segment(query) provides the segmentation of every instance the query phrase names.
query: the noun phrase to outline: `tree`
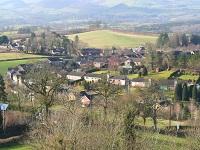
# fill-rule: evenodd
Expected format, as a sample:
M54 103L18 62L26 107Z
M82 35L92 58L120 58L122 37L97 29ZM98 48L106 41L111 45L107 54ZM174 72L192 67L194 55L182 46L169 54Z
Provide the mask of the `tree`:
M7 93L5 91L6 87L5 89L5 83L2 75L0 73L0 101L6 102L7 100Z
M198 100L197 86L195 85L194 84L192 91L192 99L197 102Z
M180 101L182 100L182 84L181 83L177 83L176 87L175 88L175 100Z
M152 118L154 125L154 129L157 130L157 113L160 107L160 103L162 99L164 99L163 93L160 89L158 85L159 84L152 84L149 88L145 89L139 89L138 94L139 92L138 99L139 99L141 104L140 105L142 109L140 109L140 114L142 111L143 118L145 124L145 121L146 117L150 116Z
M154 70L155 66L157 63L157 57L156 59L157 55L155 50L155 46L153 44L149 43L146 44L146 45L148 52L146 55L146 60L145 58L146 67L147 65L150 70Z
M102 104L104 111L104 117L105 117L104 119L108 118L107 117L107 110L109 106L110 103L111 105L114 100L116 95L117 96L120 93L121 89L120 87L112 84L108 81L106 80L108 79L103 79L97 83L96 84L95 86L94 84L93 90L102 97Z
M188 90L187 83L184 83L183 86L182 97L182 101L189 101Z
M187 47L189 42L188 43L188 39L186 35L187 34L182 34L180 37L181 46L183 46Z
M65 35L63 38L62 45L65 50L65 54L68 54L70 57L72 52L71 48L72 50L70 41Z
M91 90L91 84L88 82L84 81L83 83L84 89L88 91Z
M35 99L39 101L40 107L45 107L46 116L46 120L48 118L49 114L49 108L53 106L55 103L57 99L57 94L58 90L63 83L65 82L65 78L63 77L58 76L52 69L51 67L47 65L42 65L44 66L36 66L26 75L25 80L25 85L31 93L35 93L34 94Z
M177 34L173 34L171 38L170 36L170 47L175 48L179 47L180 45L179 35Z
M8 44L9 42L9 40L7 36L0 36L0 45L4 44Z
M162 48L169 45L169 37L167 33L161 33L158 38L157 42L157 46L158 48Z
M125 116L124 123L124 132L126 144L127 149L130 149L131 150L135 148L136 136L135 125L134 121L137 114L137 109L133 107L131 108L130 108Z
M144 65L141 70L142 77L143 76L147 76L148 75L148 71L146 67Z

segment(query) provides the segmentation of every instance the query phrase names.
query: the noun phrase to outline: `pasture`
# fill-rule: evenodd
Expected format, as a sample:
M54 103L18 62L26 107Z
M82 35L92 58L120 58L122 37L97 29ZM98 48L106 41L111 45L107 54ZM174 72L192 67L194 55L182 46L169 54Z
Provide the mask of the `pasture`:
M86 43L88 47L101 48L112 48L113 46L118 48L134 48L145 44L150 42L152 43L156 42L157 38L156 36L145 35L133 34L129 34L107 30L96 30L98 31L94 31L77 34L67 36L71 39L74 39L75 36L78 35L81 42Z

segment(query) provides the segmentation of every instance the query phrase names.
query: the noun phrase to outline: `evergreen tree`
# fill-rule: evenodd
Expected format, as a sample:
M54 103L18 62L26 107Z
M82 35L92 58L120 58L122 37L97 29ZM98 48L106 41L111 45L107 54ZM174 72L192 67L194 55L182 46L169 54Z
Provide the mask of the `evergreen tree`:
M188 94L189 98L192 98L193 96L193 91L194 85L192 85L188 87Z
M0 101L6 102L7 100L7 93L5 91L6 87L5 89L5 83L2 75L0 75Z
M182 84L181 83L177 83L175 90L175 100L180 101L182 100Z
M181 38L181 46L188 46L188 42L189 44L188 39L186 35L187 34L182 34L180 38Z
M185 82L183 85L182 97L182 101L189 101L188 90L187 84Z
M192 99L196 101L197 101L198 98L197 87L196 85L193 86L192 95Z

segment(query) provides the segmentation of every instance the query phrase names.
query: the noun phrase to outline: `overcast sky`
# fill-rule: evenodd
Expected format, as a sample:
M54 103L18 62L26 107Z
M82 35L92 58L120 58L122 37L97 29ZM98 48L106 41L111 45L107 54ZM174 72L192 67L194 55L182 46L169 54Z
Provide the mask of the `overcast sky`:
M122 3L129 5L133 5L135 1L139 1L137 0L89 0L91 1L98 2L98 3L107 5L111 6L116 5ZM28 3L31 3L40 1L42 0L22 0ZM86 0L82 0L84 4L84 2Z

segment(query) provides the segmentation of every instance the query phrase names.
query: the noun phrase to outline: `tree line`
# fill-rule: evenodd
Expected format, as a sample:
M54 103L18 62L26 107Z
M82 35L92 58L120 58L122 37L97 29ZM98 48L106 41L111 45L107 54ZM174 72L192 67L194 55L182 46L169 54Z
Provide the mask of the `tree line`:
M157 48L166 48L171 47L169 48L185 47L189 46L190 44L195 45L199 45L200 43L200 37L199 35L191 34L193 35L188 35L184 33L174 33L171 35L170 35L167 33L161 33L158 38L157 43Z
M177 83L176 87L175 88L175 100L180 101L189 101L191 99L197 102L200 102L200 90L198 86L196 85L198 84L190 85L186 84L188 83L179 83L181 82Z

